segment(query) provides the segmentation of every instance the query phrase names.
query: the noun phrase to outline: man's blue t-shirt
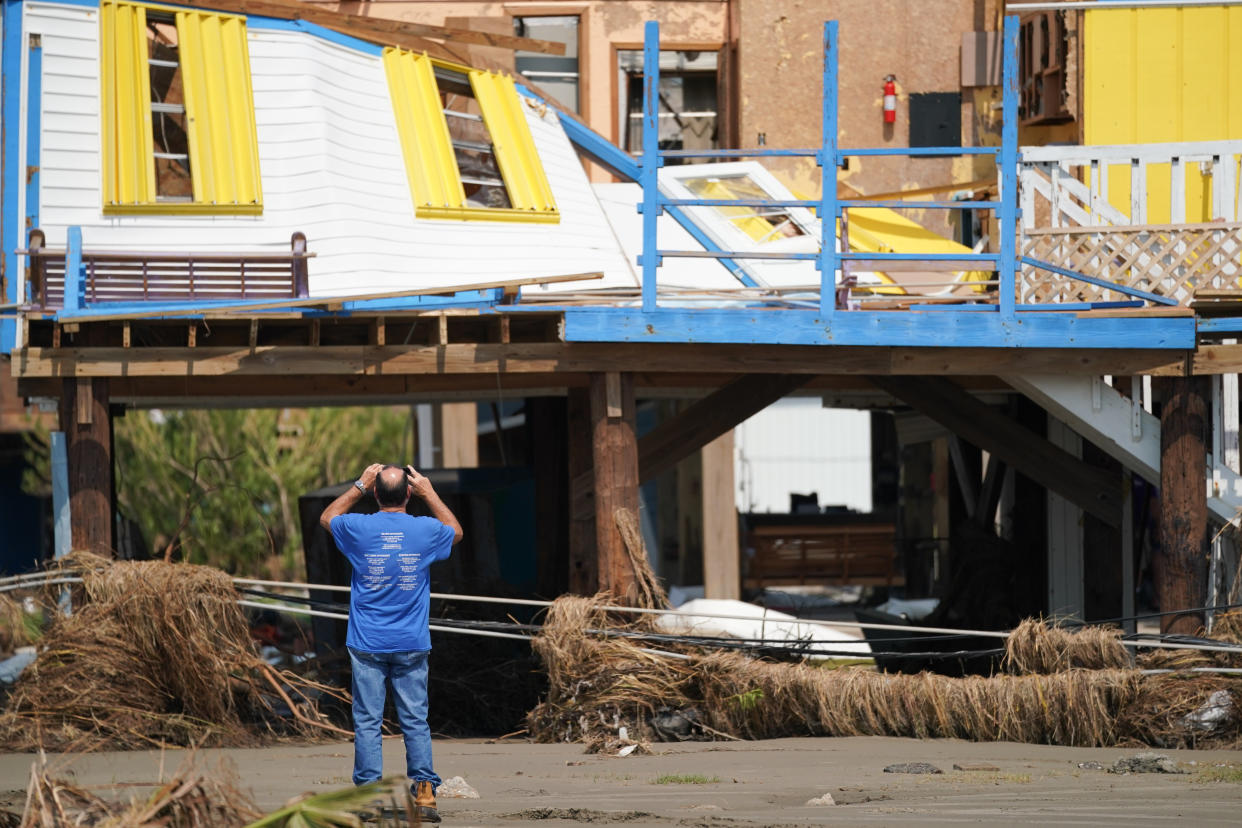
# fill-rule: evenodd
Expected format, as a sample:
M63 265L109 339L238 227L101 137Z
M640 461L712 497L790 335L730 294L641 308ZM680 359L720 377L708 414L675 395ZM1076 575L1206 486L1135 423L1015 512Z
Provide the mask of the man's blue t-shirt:
M455 535L452 528L431 517L415 517L402 512L382 512L371 514L343 514L331 519L330 527L334 540L353 568L347 646L361 651L382 653L431 650L428 626L429 598L428 568L432 563L449 557Z

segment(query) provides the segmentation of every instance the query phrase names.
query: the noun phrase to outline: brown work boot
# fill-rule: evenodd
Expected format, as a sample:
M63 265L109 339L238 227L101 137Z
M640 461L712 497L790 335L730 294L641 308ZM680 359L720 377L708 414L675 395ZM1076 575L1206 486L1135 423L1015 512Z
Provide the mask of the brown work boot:
M414 798L418 821L423 822L438 823L442 820L437 809L433 783L429 781L417 781L414 786Z

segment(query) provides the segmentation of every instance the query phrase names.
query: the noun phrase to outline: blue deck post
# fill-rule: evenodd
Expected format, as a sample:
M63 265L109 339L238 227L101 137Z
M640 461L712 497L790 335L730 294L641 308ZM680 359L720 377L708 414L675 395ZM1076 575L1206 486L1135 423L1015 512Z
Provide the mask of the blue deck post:
M54 559L60 560L70 553L72 545L70 510L70 491L67 460L67 445L65 433L61 431L52 431L50 435L50 463L54 524ZM66 587L62 590L58 604L67 616L70 612L69 589ZM65 405L62 397L61 405Z
M26 149L27 167L25 200L26 218L25 228L31 229L39 227L40 150L41 140L42 62L42 47L32 34L29 52L27 87L27 116Z
M67 231L66 251L64 281L63 312L70 313L82 309L84 295L82 269L82 239L81 228L77 226L70 226Z
M1017 172L1018 158L1018 126L1017 119L1018 97L1018 16L1010 15L1004 18L1003 30L1002 127L1002 145L999 157L1000 201L999 227L1000 237L998 270L999 286L999 309L1002 316L1011 317L1015 314L1016 292L1016 244L1018 212Z
M644 54L643 139L640 179L643 196L642 204L643 224L643 251L640 261L642 268L642 306L644 313L657 310L657 269L659 265L657 234L657 222L660 214L658 173L660 165L658 117L659 59L659 27L657 21L647 21L644 30Z
M838 23L834 20L824 23L823 43L824 55L822 86L822 145L817 159L821 169L821 199L819 209L821 225L820 253L817 262L821 280L820 313L826 317L834 313L836 305L836 273L840 260L836 250L836 222L838 210L836 192L839 157L837 151L838 129L837 39Z

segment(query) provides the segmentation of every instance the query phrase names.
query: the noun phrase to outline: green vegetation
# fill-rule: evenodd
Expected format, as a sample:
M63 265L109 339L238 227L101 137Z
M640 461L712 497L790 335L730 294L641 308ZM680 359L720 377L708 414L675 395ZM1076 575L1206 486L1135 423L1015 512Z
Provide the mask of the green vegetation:
M1194 782L1218 782L1242 784L1242 765L1229 765L1201 768L1194 776Z
M700 774L666 774L658 777L652 782L656 784L711 784L721 782L720 778L714 776L710 777Z
M303 575L301 527L297 499L306 492L354 478L369 462L408 462L411 455L409 413L403 408L349 408L152 411L132 411L114 421L116 485L119 511L139 525L153 555L215 566L232 573L283 578ZM47 434L35 432L27 440L28 471L22 487L31 495L51 492Z
M749 712L757 708L759 702L763 699L764 695L762 688L753 688L751 690L729 697L729 701L737 705L740 710Z

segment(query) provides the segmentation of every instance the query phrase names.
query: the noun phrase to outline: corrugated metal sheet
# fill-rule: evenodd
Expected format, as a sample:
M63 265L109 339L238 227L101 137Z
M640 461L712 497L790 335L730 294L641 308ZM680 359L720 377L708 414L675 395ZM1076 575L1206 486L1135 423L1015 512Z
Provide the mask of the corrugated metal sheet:
M431 59L424 55L392 48L385 50L383 57L398 133L401 137L404 161L416 206L460 208L466 199L454 158L449 131L442 113Z
M484 120L491 136L497 159L514 209L555 213L556 209L554 198L542 169L513 79L496 73L475 70L469 73L472 87L482 108Z
M1118 9L1085 12L1084 33L1084 144L1111 144L1198 141L1242 138L1242 6ZM1148 176L1148 223L1167 223L1170 219L1169 165L1154 165ZM1189 168L1186 175L1186 221L1206 221L1214 218L1201 172ZM1130 181L1127 167L1114 166L1109 169L1109 202L1129 214Z
M195 201L210 204L260 205L262 201L260 169L245 19L234 16L193 12L177 12L176 16L181 68L184 85L191 167Z
M151 100L150 77L146 61L147 46L145 8L127 4L103 3L100 8L101 50L102 145L104 158L103 200L106 205L148 203L156 201L156 185L150 161L153 150L151 110L144 103Z
M547 291L636 284L577 157L554 115L522 107L562 218L559 225L416 220L381 59L298 31L249 28L248 38L264 202L261 216L104 215L101 209L99 27L96 9L34 2L27 4L26 30L42 34L44 62L43 139L41 158L40 218L50 246L63 246L68 226L82 226L85 245L96 249L225 251L269 249L287 251L292 231L306 232L315 257L309 262L312 294L325 295L453 285L486 280L603 271L604 281L561 284Z
M819 505L844 505L863 513L872 509L870 433L870 416L869 412L824 408L819 398L792 397L781 401L750 418L735 429L737 497L738 509L745 512L789 512L791 493L817 493Z

